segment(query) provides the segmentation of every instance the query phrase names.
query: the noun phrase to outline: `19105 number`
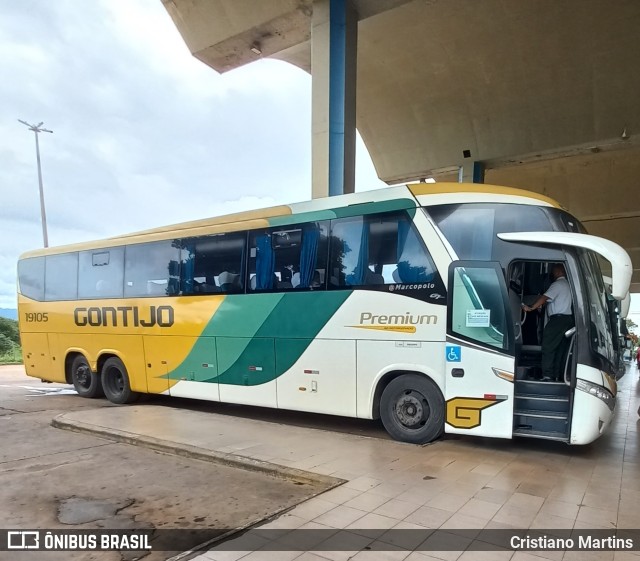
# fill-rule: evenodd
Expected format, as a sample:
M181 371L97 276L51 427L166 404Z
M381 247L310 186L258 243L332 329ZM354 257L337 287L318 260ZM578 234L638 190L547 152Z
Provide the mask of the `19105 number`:
M25 321L28 322L47 322L48 320L48 313L45 313L36 312L32 313L25 313Z

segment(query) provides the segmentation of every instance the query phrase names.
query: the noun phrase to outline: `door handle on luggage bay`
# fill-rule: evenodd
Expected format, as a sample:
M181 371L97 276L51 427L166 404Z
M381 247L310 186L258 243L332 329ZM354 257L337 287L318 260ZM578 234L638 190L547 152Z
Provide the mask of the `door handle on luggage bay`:
M452 377L459 378L464 377L464 369L460 368L453 368L451 372Z

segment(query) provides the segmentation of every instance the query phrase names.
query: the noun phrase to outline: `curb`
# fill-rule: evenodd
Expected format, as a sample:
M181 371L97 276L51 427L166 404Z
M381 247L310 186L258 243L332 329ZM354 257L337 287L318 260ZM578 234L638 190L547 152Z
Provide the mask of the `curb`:
M330 476L315 473L229 453L206 451L200 448L186 444L180 444L148 436L143 436L125 431L103 427L86 423L80 424L64 418L66 414L64 413L52 418L51 425L55 428L99 436L116 441L188 458L202 460L261 473L305 484L322 484L328 486L327 490L346 483L346 480Z

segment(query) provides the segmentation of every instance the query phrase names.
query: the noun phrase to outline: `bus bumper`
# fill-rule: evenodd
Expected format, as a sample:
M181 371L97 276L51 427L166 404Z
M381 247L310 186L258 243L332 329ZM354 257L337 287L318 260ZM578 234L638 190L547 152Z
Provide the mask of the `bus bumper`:
M599 398L583 391L576 389L574 396L570 441L569 442L576 445L587 444L593 442L605 432L613 419L615 412L615 404L613 410L603 401Z

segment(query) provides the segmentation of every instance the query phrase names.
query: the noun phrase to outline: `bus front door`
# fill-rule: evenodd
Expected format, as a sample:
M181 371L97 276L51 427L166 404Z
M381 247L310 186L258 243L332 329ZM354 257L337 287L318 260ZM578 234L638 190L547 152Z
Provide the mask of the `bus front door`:
M515 366L513 325L503 273L498 262L484 262L458 261L450 264L449 277L447 339L445 350L446 369L445 392L446 407L445 422L445 432L507 438L512 438L514 401L514 376Z

